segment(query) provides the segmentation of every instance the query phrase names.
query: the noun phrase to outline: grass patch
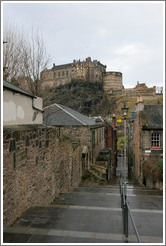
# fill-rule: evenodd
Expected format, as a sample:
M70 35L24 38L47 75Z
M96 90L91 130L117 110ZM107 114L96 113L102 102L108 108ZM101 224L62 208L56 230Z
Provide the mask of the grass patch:
M137 102L137 98L133 98L124 97L120 98L119 98L116 103L116 108L115 110L116 118L120 119L119 118L123 119L123 117L122 110L121 110L124 104L124 100L126 102L126 106L129 108L128 113L128 117L126 118L130 119L131 116L130 111L133 110L134 110L135 105ZM160 99L146 100L144 100L144 104L149 104L147 105L151 104L153 105L154 104L163 104L163 100L161 97Z

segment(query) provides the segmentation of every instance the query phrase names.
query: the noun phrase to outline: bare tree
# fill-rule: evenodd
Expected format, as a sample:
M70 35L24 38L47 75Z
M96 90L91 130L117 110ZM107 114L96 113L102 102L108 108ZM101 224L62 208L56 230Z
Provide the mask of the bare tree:
M4 71L4 79L11 81L13 80L17 80L20 75L21 62L19 61L22 59L22 55L24 39L22 34L20 33L15 25L9 25L7 24L4 29L3 39L5 43L3 46L3 67L7 68Z
M22 72L24 76L24 77L28 78L28 83L31 90L31 91L37 95L40 93L41 87L41 80L40 73L46 68L50 61L50 56L48 55L47 54L45 46L42 37L39 35L38 30L35 34L32 29L32 31L29 42L27 42L23 50L23 67Z
M13 26L8 26L10 27L4 28L4 35L3 39L8 42L4 46L4 51L3 56L4 66L8 68L4 71L4 78L12 82L17 82L20 86L24 87L26 83L26 86L31 92L37 95L40 95L41 87L41 80L40 73L46 68L50 61L50 57L47 53L42 36L40 35L38 31L34 32L33 28L28 38L22 33L18 32L16 28L13 28Z

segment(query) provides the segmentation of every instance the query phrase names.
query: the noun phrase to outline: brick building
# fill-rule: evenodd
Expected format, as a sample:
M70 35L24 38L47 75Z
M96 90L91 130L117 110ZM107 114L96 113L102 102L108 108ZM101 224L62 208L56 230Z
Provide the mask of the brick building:
M147 160L151 160L155 158L159 160L163 158L163 105L145 105L142 99L140 98L137 103L135 109L135 120L130 124L129 131L129 160L130 170L134 176L141 184L145 184L148 186L157 186L157 184L151 182L145 177L144 170L144 166Z

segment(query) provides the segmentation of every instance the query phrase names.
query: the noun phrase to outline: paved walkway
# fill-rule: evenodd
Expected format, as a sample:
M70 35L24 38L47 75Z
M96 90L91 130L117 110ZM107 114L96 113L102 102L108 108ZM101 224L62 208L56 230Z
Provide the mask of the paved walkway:
M51 204L47 206L40 206L30 209L11 227L4 228L4 243L101 243L124 243L126 242L123 236L122 218L121 201L118 183L118 179L109 185L96 187L81 185L72 192L67 193L63 193ZM162 203L162 193L155 190L150 190L128 183L127 196L139 234L143 243L162 243L163 220ZM130 222L129 223L129 234L128 243L136 243L137 241L134 231Z

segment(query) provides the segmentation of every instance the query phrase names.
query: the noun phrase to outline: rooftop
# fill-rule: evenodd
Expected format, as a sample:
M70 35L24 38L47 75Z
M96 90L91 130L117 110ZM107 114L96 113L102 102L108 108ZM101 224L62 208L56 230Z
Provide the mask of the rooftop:
M5 88L9 90L14 91L14 92L23 94L30 97L34 98L37 97L33 94L26 91L21 88L18 87L11 83L4 80L3 81L3 88Z
M150 129L162 129L163 127L163 105L155 104L157 105L144 105L144 111L141 112L141 117L143 125L143 128Z
M51 105L44 108L44 124L49 125L59 125L63 126L66 125L70 126L68 125L74 126L72 125L79 126L91 126L96 125L96 124L95 120L80 113L74 110L63 105L57 104L55 103Z

